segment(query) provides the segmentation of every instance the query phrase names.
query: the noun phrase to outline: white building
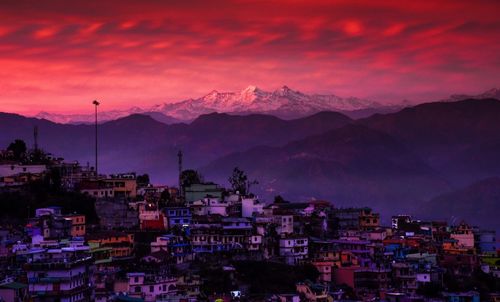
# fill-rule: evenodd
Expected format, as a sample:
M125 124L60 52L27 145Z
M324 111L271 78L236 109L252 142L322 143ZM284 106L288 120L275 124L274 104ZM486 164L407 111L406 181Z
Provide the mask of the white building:
M227 210L229 205L228 203L223 201L218 198L211 198L207 197L200 200L195 201L190 205L193 215L197 215L202 216L216 214L223 216L228 216Z
M247 250L250 251L258 251L261 249L262 245L262 240L263 236L259 235L250 235L252 236L248 237Z
M9 164L1 164L0 167L0 177L5 177L12 176L25 173L32 174L38 174L43 173L47 170L45 165L31 165Z
M280 238L279 243L279 254L283 259L285 263L291 265L295 265L308 258L308 240L307 236L288 236L286 237Z
M289 234L293 233L293 215L277 215L273 217L273 222L277 225L277 229L276 230L278 234Z
M59 301L63 302L90 301L94 301L93 272L93 260L89 252L89 246L75 246L68 247L48 248L33 249L26 252L27 260L26 268L28 281L28 290L30 295L43 296L52 296L57 295Z
M262 214L264 211L263 207L265 206L261 203L255 198L243 198L241 204L242 202L242 217L249 218L253 217L255 212L255 214Z
M127 274L128 282L128 292L129 296L134 297L141 298L147 301L156 301L159 296L166 295L175 295L177 291L176 283L177 279L173 277L170 277L162 275L147 275L141 272Z

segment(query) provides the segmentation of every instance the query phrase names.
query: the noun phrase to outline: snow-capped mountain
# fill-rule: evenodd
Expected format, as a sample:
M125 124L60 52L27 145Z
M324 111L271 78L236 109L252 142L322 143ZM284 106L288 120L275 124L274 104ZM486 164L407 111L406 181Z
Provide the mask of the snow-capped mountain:
M271 114L285 118L292 118L299 117L323 111L350 111L383 106L378 103L356 98L342 98L335 95L305 94L301 92L293 90L286 86L284 86L272 92L268 92L260 89L255 86L249 86L240 92L219 92L215 90L200 98L187 100L175 103L167 103L154 106L149 111L157 111L176 118L184 120L191 120L202 114L213 112L240 113L242 114L251 113L260 113Z
M381 104L353 97L343 98L335 95L305 94L299 91L293 90L286 86L270 92L262 90L254 86L250 86L238 92L219 92L215 90L202 97L195 99L190 99L178 102L158 104L148 108L134 107L128 110L118 110L99 112L99 121L109 121L136 113L148 114L153 118L165 123L173 123L179 121L190 121L201 115L214 112L247 114L254 113L272 114L284 118L297 118L323 111L352 111L383 107ZM69 115L41 112L35 116L60 123L92 123L94 119L94 114L79 114Z
M51 113L43 111L38 113L35 117L37 118L46 119L57 123L68 124L80 124L93 123L95 118L94 113L84 114L63 114ZM99 121L103 122L113 120L130 115L136 113L142 113L145 111L140 108L134 107L127 110L119 110L107 111L99 112Z
M498 88L493 88L489 90L488 90L483 93L475 95L471 95L459 94L452 95L447 99L443 100L449 102L459 101L467 99L486 99L491 98L500 100L500 89Z
M403 101L399 103L388 105L353 97L344 98L331 94L306 94L289 88L285 86L273 91L265 91L255 86L250 86L238 92L219 92L215 90L200 98L183 100L183 101L158 104L148 108L133 107L127 110L118 110L99 112L99 121L109 121L136 113L146 114L159 121L168 124L184 121L190 121L201 115L214 112L243 114L258 113L274 115L285 119L302 117L322 111L335 111L344 113L353 118L366 117L374 113L383 113L394 112L410 105L410 101ZM72 115L54 114L42 112L35 116L60 123L91 123L95 120L93 113ZM500 89L494 88L476 96L462 95L453 95L444 101L457 101L472 98L480 99L489 98L500 99Z
M167 124L171 124L181 122L181 121L175 118L165 115L160 112L155 111L151 112L138 107L134 107L128 110L121 110L105 111L99 112L98 118L100 123L118 119L128 116L132 114L140 114L147 115L156 120L163 123ZM66 114L49 113L43 111L34 116L37 118L49 120L53 122L64 124L85 124L94 123L95 119L95 114Z

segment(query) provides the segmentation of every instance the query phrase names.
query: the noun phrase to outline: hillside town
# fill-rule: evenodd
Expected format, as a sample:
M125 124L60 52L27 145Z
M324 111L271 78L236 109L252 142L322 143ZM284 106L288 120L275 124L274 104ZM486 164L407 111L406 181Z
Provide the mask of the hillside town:
M340 208L335 206L335 201L314 200L288 201L278 195L272 200L262 200L250 192L257 181L249 179L245 172L237 168L228 177L230 188L207 181L197 171L182 169L182 151L178 155L179 183L174 186L152 184L147 174L128 173L99 174L94 167L64 160L43 152L37 147L28 151L24 142L17 140L0 153L0 302L34 301L138 301L176 302L187 301L392 301L442 301L459 302L500 301L500 252L497 248L495 231L469 225L465 220L450 224L445 221L425 221L404 213L397 214L397 201L393 201L395 214L389 219L380 216L375 208L363 207Z

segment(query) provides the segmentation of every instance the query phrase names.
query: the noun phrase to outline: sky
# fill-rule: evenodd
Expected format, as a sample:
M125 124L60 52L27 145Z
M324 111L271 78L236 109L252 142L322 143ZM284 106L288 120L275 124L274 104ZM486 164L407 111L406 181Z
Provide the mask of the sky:
M253 84L264 90L274 90L284 85L308 93L330 93L345 97L354 96L389 103L406 99L412 101L428 101L440 99L455 93L477 94L500 85L500 2L495 0L413 1L384 1L240 0L183 0L153 1L109 0L105 1L57 0L2 0L0 4L0 111L34 114L40 111L63 113L91 113L93 99L101 100L101 110L126 109L133 106L146 107L156 104L200 97L215 89L219 91L237 91Z

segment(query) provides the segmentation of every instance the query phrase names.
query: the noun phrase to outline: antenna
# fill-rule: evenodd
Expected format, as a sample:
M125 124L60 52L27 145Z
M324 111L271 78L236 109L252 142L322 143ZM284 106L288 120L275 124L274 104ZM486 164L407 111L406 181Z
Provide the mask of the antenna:
M182 161L183 155L182 150L179 150L177 155L178 157L178 166L179 172L178 170L179 176L178 174L179 180L178 178L179 184L179 196L181 197L183 196L182 187L182 178L181 180L182 174Z
M38 151L38 126L34 126L33 132L34 138L34 150L37 151Z
M96 100L95 99L92 103L94 106L95 104L95 175L97 180L99 178L98 169L98 115L97 117L98 111L98 106L101 104Z

